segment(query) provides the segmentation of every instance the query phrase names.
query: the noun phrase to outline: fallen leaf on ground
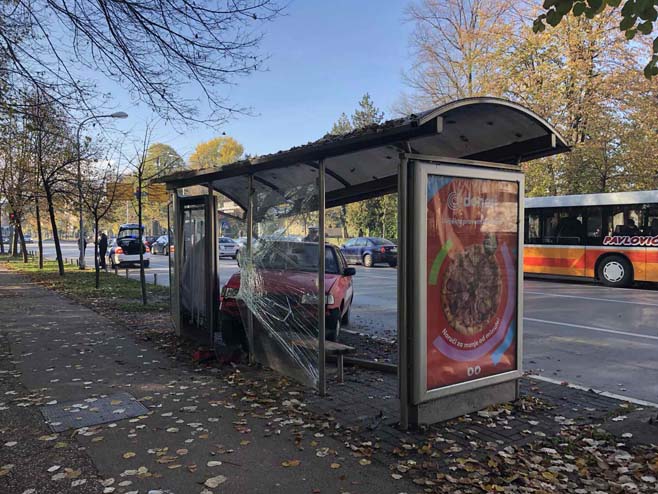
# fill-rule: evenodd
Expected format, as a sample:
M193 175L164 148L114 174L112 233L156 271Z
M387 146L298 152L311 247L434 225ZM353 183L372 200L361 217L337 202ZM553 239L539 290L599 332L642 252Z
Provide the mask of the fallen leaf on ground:
M301 461L296 459L292 459L294 460L286 460L281 463L282 466L287 468L290 467L296 467L300 465Z
M208 478L204 483L205 486L211 488L215 488L222 484L227 480L225 476L221 475L217 475L219 476Z

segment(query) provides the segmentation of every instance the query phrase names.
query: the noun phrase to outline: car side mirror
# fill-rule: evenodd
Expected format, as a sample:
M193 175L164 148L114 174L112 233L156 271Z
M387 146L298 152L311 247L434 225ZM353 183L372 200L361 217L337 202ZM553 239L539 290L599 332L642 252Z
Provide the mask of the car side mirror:
M356 273L356 269L353 267L348 267L344 270L343 275L346 276L354 276Z

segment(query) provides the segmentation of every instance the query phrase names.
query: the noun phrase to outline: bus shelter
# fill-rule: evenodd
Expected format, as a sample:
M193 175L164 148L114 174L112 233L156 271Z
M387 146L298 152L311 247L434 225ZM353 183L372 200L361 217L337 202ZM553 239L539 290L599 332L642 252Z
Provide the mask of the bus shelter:
M326 209L391 193L398 193L398 271L397 316L398 368L401 426L431 423L468 413L498 402L514 400L518 393L517 380L522 374L522 316L523 162L569 151L567 143L546 120L516 103L496 98L472 98L452 102L424 112L374 125L343 135L327 135L320 140L269 155L248 159L218 168L181 171L164 178L172 197L172 317L178 334L213 345L218 339L236 340L235 326L241 326L250 361L264 364L325 394L327 389L325 341L347 315L345 308L358 293L350 292L352 272L325 241ZM227 283L218 277L217 200L219 193L235 202L242 212L247 239L240 255L240 272ZM299 224L316 226L317 236L297 237L291 233Z

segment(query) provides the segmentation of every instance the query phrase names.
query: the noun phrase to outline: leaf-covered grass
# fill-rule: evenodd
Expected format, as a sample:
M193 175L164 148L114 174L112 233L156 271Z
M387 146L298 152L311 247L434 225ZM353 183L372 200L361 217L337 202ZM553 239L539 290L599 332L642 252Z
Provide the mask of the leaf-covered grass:
M37 259L31 259L27 264L23 263L21 258L12 258L7 255L0 255L0 261L11 269L26 274L36 282L81 301L86 301L94 305L101 304L109 308L115 308L128 312L146 312L167 310L169 303L169 288L147 284L147 296L149 304L145 306L141 304L141 289L139 280L131 279L116 275L111 272L100 271L100 287L95 289L95 272L93 268L82 271L75 266L65 265L65 276L59 276L57 265L56 261L45 261L43 269L39 269Z

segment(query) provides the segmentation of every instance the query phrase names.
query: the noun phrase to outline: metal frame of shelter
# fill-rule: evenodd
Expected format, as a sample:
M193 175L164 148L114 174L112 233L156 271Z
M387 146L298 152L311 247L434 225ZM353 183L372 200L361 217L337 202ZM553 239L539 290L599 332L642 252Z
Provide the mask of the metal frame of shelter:
M547 121L521 105L497 98L470 98L452 102L423 113L375 125L340 136L329 135L317 141L282 152L241 161L218 168L177 172L162 179L172 193L177 251L174 263L172 289L174 320L180 332L179 302L180 298L180 211L187 203L202 200L180 196L179 189L194 186L207 186L205 236L216 241L206 243L205 257L209 263L205 273L207 334L201 336L210 341L216 316L213 300L217 300L217 245L214 228L217 211L214 194L218 192L232 200L243 210L247 228L247 255L251 255L253 226L264 208L273 205L277 193L295 185L317 178L319 198L318 321L318 391L322 395L326 394L324 288L325 209L394 192L398 192L398 319L400 423L403 428L418 420L413 411L417 385L417 365L414 349L419 344L414 313L418 305L412 298L416 290L417 266L414 260L415 210L414 165L418 163L457 168L489 174L501 171L521 175L520 163L568 151L568 144ZM520 340L517 344L518 367L510 378L516 379L520 373L522 353ZM249 314L247 334L253 349L253 315ZM519 196L519 217L523 218L522 187ZM258 193L263 199L262 203L254 203Z

